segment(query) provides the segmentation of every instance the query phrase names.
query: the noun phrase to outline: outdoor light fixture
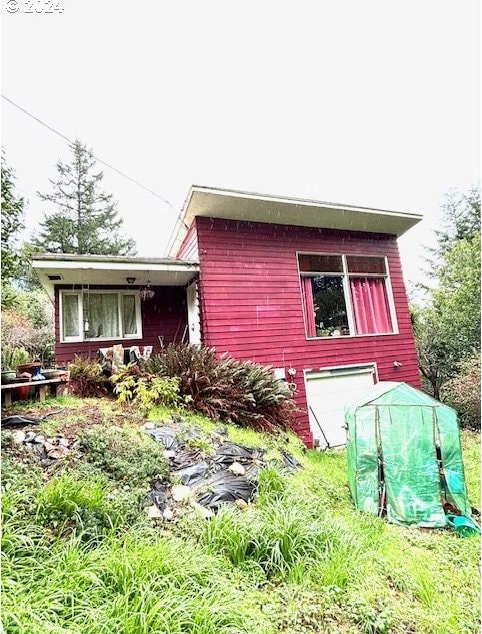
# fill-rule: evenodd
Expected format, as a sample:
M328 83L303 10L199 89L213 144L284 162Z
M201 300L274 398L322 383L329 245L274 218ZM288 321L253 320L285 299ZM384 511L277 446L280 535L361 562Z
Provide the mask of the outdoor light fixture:
M139 294L142 301L149 300L153 298L155 294L150 285L150 280L147 280L146 285L145 287L140 290Z
M134 277L126 277L126 282L129 284L133 284L135 282L136 278Z

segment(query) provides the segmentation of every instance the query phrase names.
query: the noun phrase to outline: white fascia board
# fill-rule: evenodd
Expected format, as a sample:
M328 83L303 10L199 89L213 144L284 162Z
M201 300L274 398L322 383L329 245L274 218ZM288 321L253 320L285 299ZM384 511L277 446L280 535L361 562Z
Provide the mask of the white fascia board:
M176 231L169 247L169 256L176 256L190 226L196 216L214 217L234 220L283 224L335 230L345 230L391 234L399 236L423 219L421 214L371 208L312 200L274 196L197 186L192 186L182 211L178 219Z
M166 272L173 272L190 271L197 272L200 267L196 264L186 264L182 263L162 264L127 263L115 262L106 263L104 262L69 261L59 260L32 260L32 268L39 269L85 270L114 271L132 271L153 272L157 271Z

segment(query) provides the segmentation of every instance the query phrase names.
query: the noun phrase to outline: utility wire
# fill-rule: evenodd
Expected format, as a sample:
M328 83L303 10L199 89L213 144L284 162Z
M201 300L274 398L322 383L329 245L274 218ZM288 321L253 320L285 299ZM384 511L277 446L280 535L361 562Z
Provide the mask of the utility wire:
M93 157L100 163L114 171L143 189L164 202L174 210L172 203L162 196L115 167L92 154ZM65 135L52 127L13 101L4 95L2 94L2 98L35 121L63 139L72 144L74 142Z

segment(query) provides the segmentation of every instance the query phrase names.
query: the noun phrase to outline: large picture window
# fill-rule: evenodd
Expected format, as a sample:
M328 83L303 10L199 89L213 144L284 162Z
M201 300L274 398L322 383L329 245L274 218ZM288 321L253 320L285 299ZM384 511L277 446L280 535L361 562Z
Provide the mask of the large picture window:
M386 261L385 257L311 254L299 254L298 258L307 338L385 334L394 333L394 313Z
M61 337L61 342L111 339L142 338L140 303L137 292L125 291L105 290L107 291L60 291Z

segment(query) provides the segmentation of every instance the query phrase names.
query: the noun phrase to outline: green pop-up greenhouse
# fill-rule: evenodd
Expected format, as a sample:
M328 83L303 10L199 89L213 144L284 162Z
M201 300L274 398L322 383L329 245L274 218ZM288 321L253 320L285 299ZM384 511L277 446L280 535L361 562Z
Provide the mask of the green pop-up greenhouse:
M348 470L350 491L357 509L379 515L386 513L387 519L394 523L407 525L412 524L425 527L443 527L447 525L445 510L455 507L463 516L470 516L471 509L467 497L457 413L424 393L404 383L380 382L355 403L346 407Z

